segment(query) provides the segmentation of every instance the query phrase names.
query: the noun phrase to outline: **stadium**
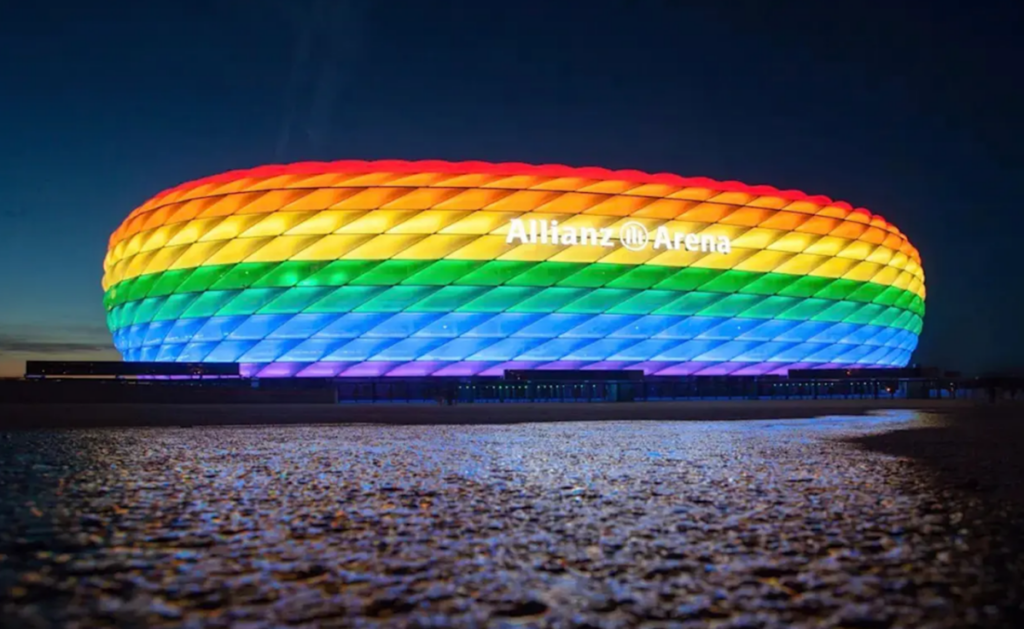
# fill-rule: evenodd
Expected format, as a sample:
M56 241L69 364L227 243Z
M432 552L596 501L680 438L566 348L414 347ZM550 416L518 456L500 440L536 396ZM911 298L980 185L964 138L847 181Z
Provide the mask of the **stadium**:
M167 189L134 210L112 234L104 264L104 302L115 345L127 362L239 363L245 375L263 377L353 377L500 376L512 370L641 370L648 376L783 376L792 370L906 367L923 325L925 288L920 256L900 230L875 213L824 197L770 187L633 171L473 162L344 161L269 166L225 173Z

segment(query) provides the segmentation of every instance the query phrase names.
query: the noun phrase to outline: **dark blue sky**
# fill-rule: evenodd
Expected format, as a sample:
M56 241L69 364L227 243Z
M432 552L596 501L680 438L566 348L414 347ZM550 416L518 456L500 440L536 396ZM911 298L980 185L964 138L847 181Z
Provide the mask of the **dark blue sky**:
M0 371L20 371L20 361L33 356L113 357L104 323L100 282L107 237L129 211L165 187L209 174L267 163L321 159L382 158L518 161L639 169L794 188L868 207L898 225L922 253L927 282L927 312L917 362L973 371L1019 368L1024 363L1019 192L1024 176L1023 10L1010 0L845 3L805 2L634 0L441 1L245 0L107 0L93 3L53 1L42 3L7 2L0 9L0 180L5 194L0 213Z

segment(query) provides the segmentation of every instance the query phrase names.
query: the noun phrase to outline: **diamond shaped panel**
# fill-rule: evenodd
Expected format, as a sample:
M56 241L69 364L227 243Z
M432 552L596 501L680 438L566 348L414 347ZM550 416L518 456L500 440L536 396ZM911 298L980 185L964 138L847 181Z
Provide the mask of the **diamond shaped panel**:
M896 227L869 211L824 197L730 182L594 168L465 162L342 161L264 167L215 176L166 190L133 211L112 235L104 264L104 301L115 344L127 360L242 362L261 376L500 375L505 368L639 368L660 375L777 374L792 368L905 366L916 347L924 317L924 276L919 253Z

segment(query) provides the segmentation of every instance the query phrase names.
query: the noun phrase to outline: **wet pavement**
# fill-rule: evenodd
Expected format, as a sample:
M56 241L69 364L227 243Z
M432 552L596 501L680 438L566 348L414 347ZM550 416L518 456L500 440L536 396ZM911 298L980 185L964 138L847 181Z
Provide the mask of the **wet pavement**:
M905 627L1024 626L1021 487L1024 432L1012 414L935 414L901 411L876 416L774 421L565 423L494 426L329 426L158 428L0 433L0 625L13 627L86 626L303 626L800 627Z

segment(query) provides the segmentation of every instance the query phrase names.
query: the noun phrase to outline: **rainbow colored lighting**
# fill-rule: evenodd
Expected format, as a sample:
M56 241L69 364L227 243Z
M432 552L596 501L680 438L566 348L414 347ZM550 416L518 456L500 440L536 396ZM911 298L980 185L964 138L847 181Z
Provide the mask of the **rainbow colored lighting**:
M103 282L108 321L117 348L128 361L240 362L248 374L263 376L435 376L500 375L507 369L642 369L650 375L782 375L790 369L906 366L918 341L924 315L924 277L919 253L896 227L869 211L823 197L768 187L632 171L472 162L341 161L270 166L227 173L167 189L132 212L110 238ZM562 233L605 234L611 245L551 239L526 242L509 233L518 224L558 225ZM652 240L642 247L627 239L628 230L645 230ZM681 234L672 247L656 247L655 234ZM728 243L725 248L704 247L704 242Z

